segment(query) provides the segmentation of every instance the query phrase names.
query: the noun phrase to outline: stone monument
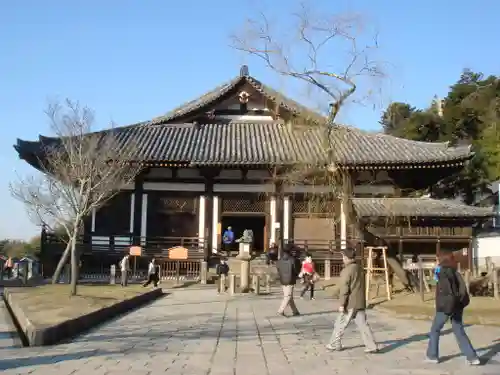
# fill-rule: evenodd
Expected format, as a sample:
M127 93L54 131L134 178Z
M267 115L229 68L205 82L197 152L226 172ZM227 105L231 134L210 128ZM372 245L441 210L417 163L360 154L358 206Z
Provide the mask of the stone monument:
M244 229L243 236L236 241L239 243L239 255L235 258L241 261L240 278L240 289L243 294L249 292L250 276L251 247L253 242L253 231L248 229Z

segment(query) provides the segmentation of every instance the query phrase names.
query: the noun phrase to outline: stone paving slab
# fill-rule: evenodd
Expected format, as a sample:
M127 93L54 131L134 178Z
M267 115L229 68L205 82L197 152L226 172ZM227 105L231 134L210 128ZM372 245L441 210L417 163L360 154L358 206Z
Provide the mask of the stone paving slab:
M397 320L374 311L369 311L369 320L377 339L384 348L380 354L368 355L364 353L360 338L354 327L348 329L344 343L347 350L337 353L329 353L323 348L329 339L338 303L319 294L316 301L300 300L296 303L303 314L299 317L281 318L275 313L280 301L279 294L268 296L236 297L219 296L212 290L203 289L193 290L175 290L165 298L105 325L71 343L54 347L36 348L0 349L0 370L4 374L74 374L96 375L127 374L244 375L375 374L407 375L478 374L500 374L500 328L474 326L467 329L473 344L489 361L483 366L475 368L466 366L452 335L443 336L441 342L441 354L445 362L438 365L423 363L430 322Z
M20 340L18 338L16 329L12 321L4 301L3 300L3 288L0 287L0 349L22 347Z

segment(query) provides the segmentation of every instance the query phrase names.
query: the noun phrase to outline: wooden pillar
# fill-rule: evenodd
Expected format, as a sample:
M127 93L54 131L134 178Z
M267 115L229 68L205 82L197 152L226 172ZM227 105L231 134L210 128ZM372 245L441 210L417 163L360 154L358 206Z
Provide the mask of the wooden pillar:
M347 206L347 199L343 198L340 203L340 246L341 250L342 250L346 249L347 245L347 212L346 214L347 209L346 204Z
M283 222L282 227L282 233L283 245L287 244L291 239L292 212L292 204L290 196L284 196L282 203L282 218Z
M143 193L141 198L142 202L141 206L140 235L140 245L142 246L146 246L147 244L147 228L148 206L148 195L147 193Z
M214 185L212 176L206 176L205 183L205 251L204 256L206 261L208 261L212 253L212 248L213 240L212 242L213 232L213 185Z
M277 211L278 213L277 206L277 196L273 194L270 198L269 202L270 218L270 225L269 242L268 247L272 244L276 244L276 223L280 221L278 221ZM265 250L267 249L262 249Z
M201 195L197 198L198 200L197 214L198 218L198 247L201 248L205 249L206 248L205 243L205 239L206 217L206 199L205 195Z
M469 241L467 249L467 253L468 269L472 272L474 268L473 259L473 237L469 238Z
M135 217L134 213L135 211L135 191L134 191L129 194L130 196L130 208L129 227L129 233L133 236L134 227ZM131 242L133 243L133 238Z
M141 215L143 210L143 195L144 191L143 188L144 178L144 174L140 173L135 179L133 195L133 210L131 213L131 224L132 244L136 246L141 245L141 229L142 219Z
M96 217L97 211L95 207L91 209L91 226L90 231L92 235L95 231L96 227Z
M277 186L278 199L277 204L277 219L279 223L279 235L275 242L281 250L284 246L285 238L288 234L285 234L285 220L286 220L285 215L285 198L283 194L283 187L280 183Z
M217 195L213 195L212 204L212 253L214 253L220 250L219 247L219 235L218 231L219 227L220 213L219 197Z

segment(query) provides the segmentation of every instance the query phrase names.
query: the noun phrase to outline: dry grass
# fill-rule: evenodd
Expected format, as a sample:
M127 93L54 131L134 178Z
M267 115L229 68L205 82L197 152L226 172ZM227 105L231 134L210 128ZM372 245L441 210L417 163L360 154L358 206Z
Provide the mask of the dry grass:
M435 313L434 296L434 292L424 294L424 301L422 301L419 294L415 294L403 292L394 295L392 300L388 301L381 298L370 301L377 307L401 317L413 319L432 319ZM489 297L471 297L471 304L465 309L464 316L464 322L467 324L477 324L496 325L500 326L500 301Z
M151 290L150 288L144 288L139 285L131 285L125 288L118 285L82 285L78 287L78 295L70 298L70 285L44 285L35 287L9 288L10 293L15 293L12 298L18 306L23 310L27 318L36 326L52 326L90 313L142 294Z

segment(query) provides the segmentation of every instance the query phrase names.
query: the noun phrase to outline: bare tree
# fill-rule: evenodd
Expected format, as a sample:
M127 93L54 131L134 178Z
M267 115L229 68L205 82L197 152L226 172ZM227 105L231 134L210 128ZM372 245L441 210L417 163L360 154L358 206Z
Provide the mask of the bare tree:
M384 75L380 63L374 59L378 46L375 32L367 38L368 31L362 18L357 15L339 14L316 11L302 1L296 9L292 9L287 16L281 11L279 21L286 19L287 23L271 21L270 16L264 12L258 12L258 16L248 19L244 28L231 37L233 48L251 56L262 62L275 73L285 78L289 78L304 84L314 103L323 110L324 115L313 119L313 125L320 135L322 147L322 160L305 160L288 169L278 177L288 185L313 185L327 187L327 191L317 189L307 194L308 208L311 213L330 213L329 217L336 218L332 199L341 198L351 222L355 220L349 197L352 193L352 175L341 166L336 148L336 138L332 133L360 131L336 124L341 111L350 103L364 104L377 90ZM295 131L311 131L310 127L296 127Z
M141 164L137 159L137 149L129 143L125 144L113 131L101 132L92 132L94 117L93 111L68 100L65 105L54 104L49 106L46 112L49 118L54 138L41 138L41 146L35 156L38 169L42 172L19 180L11 184L12 195L24 204L30 216L35 223L42 225L53 231L57 228L64 230L67 245L53 276L53 283L57 281L66 262L71 254L71 295L76 295L79 266L79 253L77 247L78 238L83 228L84 219L118 193L123 186L133 181L140 170Z

